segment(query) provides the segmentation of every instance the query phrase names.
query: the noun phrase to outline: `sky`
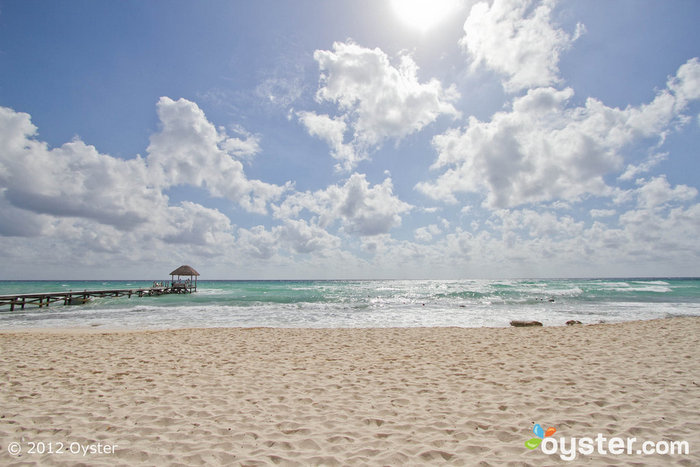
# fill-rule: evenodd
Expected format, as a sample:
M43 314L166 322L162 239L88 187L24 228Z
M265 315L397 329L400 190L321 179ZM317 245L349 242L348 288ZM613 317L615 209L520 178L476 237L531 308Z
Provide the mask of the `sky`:
M455 279L472 278L700 276L700 153L700 2L689 0L503 0L201 1L0 0L0 279L161 279L182 263L195 267L204 279Z

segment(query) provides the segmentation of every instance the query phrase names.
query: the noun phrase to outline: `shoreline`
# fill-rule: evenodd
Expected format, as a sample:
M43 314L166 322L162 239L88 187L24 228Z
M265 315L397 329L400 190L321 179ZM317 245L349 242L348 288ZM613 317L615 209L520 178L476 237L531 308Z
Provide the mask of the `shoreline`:
M694 465L700 461L700 414L696 408L700 389L700 316L614 323L530 328L266 328L205 328L110 331L104 329L0 331L0 343L4 388L0 405L0 464L86 462L94 465L183 463L188 464L221 463L244 465L450 464L457 465L518 463L524 465L565 464L559 455L525 448L524 442L533 437L532 424L556 427L555 437L633 437L639 440L687 440L691 446L689 455L578 455L576 463L600 464L627 463ZM7 446L20 441L77 443L83 446L116 446L112 452L8 455Z
M57 327L53 328L43 327L33 327L10 329L0 329L0 335L23 334L97 334L142 333L153 333L185 331L225 330L229 331L242 330L299 330L320 331L343 330L387 330L420 329L428 330L433 329L511 329L518 326L510 325L506 326L483 326L477 327L455 326L405 326L383 327L291 327L269 326L242 326L200 327L158 328L124 328L95 326L85 327ZM645 320L593 323L580 323L575 326L589 326L616 325L635 322L641 322L672 319L697 318L693 316L683 316L681 317L657 318ZM540 328L561 328L572 327L561 323L560 325L544 325Z
M96 327L100 329L172 329L206 327L277 327L350 328L413 326L508 327L510 321L536 320L547 326L563 325L570 320L579 320L587 324L631 320L643 320L674 316L700 315L700 280L680 281L672 279L661 281L577 280L566 279L554 281L518 280L402 281L292 281L288 283L272 282L201 282L202 289L195 294L136 298L99 298L78 306L29 307L18 312L0 312L0 329ZM88 289L137 287L137 284L85 284ZM40 286L27 286L14 292L41 290Z
M534 326L516 326L512 325L494 326L457 326L453 325L439 326L399 326L373 327L369 326L359 327L342 326L334 327L320 327L262 326L258 325L248 326L220 326L210 327L194 326L162 328L114 327L110 325L93 325L82 327L34 327L0 328L0 335L23 334L102 334L125 333L153 333L183 331L212 330L255 330L259 329L270 330L314 330L318 331L343 330L364 330L439 329L479 330L483 329L496 330L511 329L519 327L541 328L566 328L600 326L609 326L658 321L692 319L700 319L700 316L688 315L686 316L678 316L662 317L624 321L604 321L592 323L580 322L573 325L568 325L563 322L559 324L545 324Z

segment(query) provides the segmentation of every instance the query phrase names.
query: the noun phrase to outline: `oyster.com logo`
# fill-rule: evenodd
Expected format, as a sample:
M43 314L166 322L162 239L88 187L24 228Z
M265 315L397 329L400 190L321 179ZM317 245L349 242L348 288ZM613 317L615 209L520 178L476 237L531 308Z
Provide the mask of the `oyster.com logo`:
M690 443L685 440L673 440L645 441L639 440L635 437L608 437L600 432L594 437L565 437L560 436L555 439L552 435L558 431L553 426L544 430L540 424L534 424L532 430L536 437L530 439L525 442L525 446L530 450L540 449L545 455L559 454L560 458L565 461L574 461L579 454L585 456L596 455L625 455L629 456L638 455L690 455Z
M533 432L537 437L529 439L525 443L525 445L528 449L533 450L540 446L544 438L551 436L556 432L556 428L550 427L545 431L540 424L535 424L533 428Z

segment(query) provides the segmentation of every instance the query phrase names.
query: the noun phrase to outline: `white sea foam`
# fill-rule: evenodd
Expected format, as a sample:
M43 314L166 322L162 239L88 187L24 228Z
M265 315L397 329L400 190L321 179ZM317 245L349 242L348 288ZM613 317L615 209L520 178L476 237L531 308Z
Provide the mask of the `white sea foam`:
M49 308L29 308L23 311L0 313L0 329L39 327L178 328L187 327L316 327L507 326L514 319L538 320L547 325L561 325L572 318L588 323L660 318L668 316L700 315L700 286L697 281L587 281L583 280L537 281L470 281L353 281L293 283L279 282L257 282L253 283L215 282L203 283L196 294L135 298L114 298L96 299L87 304L78 306L53 305ZM43 285L48 288L58 288L61 283ZM75 288L85 288L84 284L69 284Z
M632 286L621 288L611 288L611 290L621 292L644 292L665 293L672 292L672 288L658 285L654 286L653 284L648 286Z
M223 289L209 288L199 288L198 286L197 293L199 294L209 296L220 295L218 296L226 295L230 293Z
M582 295L584 292L580 287L576 286L576 287L569 288L557 290L548 290L546 294L557 297L573 297Z
M633 281L633 283L638 284L658 285L664 285L666 286L671 285L668 282L664 281Z

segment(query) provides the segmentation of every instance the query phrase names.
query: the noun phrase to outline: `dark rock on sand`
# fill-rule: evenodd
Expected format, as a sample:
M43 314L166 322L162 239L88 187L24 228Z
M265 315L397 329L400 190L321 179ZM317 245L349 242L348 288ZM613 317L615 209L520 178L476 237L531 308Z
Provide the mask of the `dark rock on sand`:
M510 322L510 325L516 327L526 327L539 326L543 326L542 322L536 321L524 321L514 320Z

